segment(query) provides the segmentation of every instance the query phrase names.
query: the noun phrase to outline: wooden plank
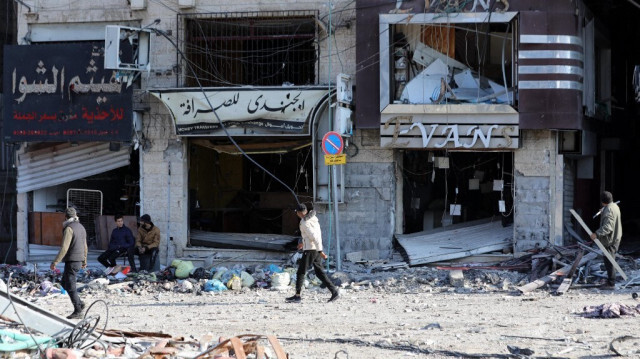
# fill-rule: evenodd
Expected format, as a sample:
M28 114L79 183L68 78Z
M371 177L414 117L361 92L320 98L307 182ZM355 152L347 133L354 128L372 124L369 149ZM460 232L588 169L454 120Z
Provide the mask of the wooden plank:
M263 346L259 345L258 345L256 349L256 359L264 359L265 357L265 351Z
M243 348L243 344L241 340L237 337L233 337L229 339L231 343L233 348L235 357L238 359L246 359L246 355Z
M565 266L545 276L527 284L516 288L522 293L527 293L539 288L557 279L562 276L566 275L570 269L570 266ZM578 266L582 266L587 262L597 257L596 253L589 253L580 260Z
M288 357L286 353L275 336L271 335L267 336L269 342L274 350L276 354L277 359L287 359Z
M578 265L582 258L584 254L584 251L580 250L573 264L570 269L568 274L563 280L561 284L557 289L555 292L556 295L561 295L567 291L570 287L572 283L573 277Z
M602 244L596 237L594 241L599 248L603 253L603 254L612 264L615 269L620 273L624 280L628 280L627 276L617 263L615 260ZM576 219L587 233L591 237L592 232L579 215L575 210L571 209L570 208L570 212Z

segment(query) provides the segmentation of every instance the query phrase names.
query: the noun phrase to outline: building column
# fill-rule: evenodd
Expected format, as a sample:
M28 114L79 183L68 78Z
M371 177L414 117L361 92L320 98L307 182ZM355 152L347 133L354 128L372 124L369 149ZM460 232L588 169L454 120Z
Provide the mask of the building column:
M29 243L28 238L29 234L28 227L28 214L29 210L27 193L17 193L16 196L17 205L16 222L16 235L17 247L16 258L17 262L26 262L29 255Z

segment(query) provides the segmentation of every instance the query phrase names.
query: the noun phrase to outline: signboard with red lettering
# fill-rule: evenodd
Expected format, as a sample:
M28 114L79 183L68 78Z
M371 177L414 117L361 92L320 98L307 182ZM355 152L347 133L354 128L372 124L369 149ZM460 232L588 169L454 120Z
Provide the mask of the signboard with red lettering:
M87 141L130 141L133 129L132 122L132 87L118 81L116 71L104 69L104 42L69 44L25 45L4 46L3 100L4 104L3 138L8 142Z

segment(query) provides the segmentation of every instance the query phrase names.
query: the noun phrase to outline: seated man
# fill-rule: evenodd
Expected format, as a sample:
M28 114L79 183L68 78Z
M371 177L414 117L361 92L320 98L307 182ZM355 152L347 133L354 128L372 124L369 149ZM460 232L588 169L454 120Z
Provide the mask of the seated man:
M157 253L160 241L160 230L153 223L149 215L146 214L140 217L140 224L136 238L135 243L136 250L139 256L141 270L151 271L153 266L152 259Z
M99 262L106 267L112 267L116 266L116 259L126 253L132 270L135 272L136 270L134 254L134 249L135 239L131 230L124 225L123 214L115 214L114 219L117 227L112 231L109 244L108 249L97 258Z

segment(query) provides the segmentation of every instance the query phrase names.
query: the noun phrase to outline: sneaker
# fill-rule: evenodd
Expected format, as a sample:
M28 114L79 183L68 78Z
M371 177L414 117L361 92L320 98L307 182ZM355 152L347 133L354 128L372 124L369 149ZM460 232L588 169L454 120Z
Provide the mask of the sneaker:
M286 302L295 303L300 303L301 301L301 297L299 295L295 295L290 297L289 297L285 299Z
M331 297L328 301L328 302L332 302L338 299L340 295L339 296L339 291L335 290L337 291L333 292Z
M68 316L67 315L67 319L82 319L83 317L82 312L78 312L74 311L73 313Z
M603 290L615 290L615 286L616 285L607 283L605 284L600 286L600 289Z

